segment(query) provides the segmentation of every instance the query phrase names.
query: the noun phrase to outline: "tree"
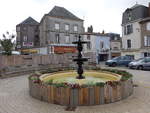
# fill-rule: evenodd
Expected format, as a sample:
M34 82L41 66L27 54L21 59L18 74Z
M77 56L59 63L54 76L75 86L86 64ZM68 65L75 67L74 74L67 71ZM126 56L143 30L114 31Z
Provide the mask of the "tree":
M6 36L4 33L3 35L3 39L0 39L0 44L1 44L4 51L4 54L7 55L11 55L12 53L13 44L12 41L15 37L15 35L11 34L10 36L9 32L6 32Z
M91 26L87 28L87 30L89 33L93 33L93 26L91 24Z
M105 31L103 29L102 34L105 34Z

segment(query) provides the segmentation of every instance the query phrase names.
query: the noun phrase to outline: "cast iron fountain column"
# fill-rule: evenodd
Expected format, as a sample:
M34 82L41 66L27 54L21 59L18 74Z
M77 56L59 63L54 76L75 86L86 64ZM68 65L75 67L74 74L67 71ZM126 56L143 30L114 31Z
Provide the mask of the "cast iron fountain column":
M85 61L88 61L88 58L84 58L82 57L82 53L81 53L83 49L83 45L82 44L88 43L84 41L81 41L81 37L80 35L78 41L74 42L73 43L73 44L77 44L78 55L77 58L73 59L73 61L77 62L78 67L77 72L78 74L77 79L82 79L86 78L82 75L84 71L83 72L83 67L82 66Z

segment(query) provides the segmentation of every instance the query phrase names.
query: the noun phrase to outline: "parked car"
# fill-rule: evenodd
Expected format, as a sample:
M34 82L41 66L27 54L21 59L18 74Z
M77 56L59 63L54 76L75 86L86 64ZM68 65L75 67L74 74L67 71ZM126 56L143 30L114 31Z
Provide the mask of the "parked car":
M116 57L110 60L107 60L105 63L105 65L112 66L114 67L120 65L124 66L128 66L128 65L132 60L133 62L133 58L129 56L118 56L120 57Z
M145 69L150 69L150 57L144 57L146 58L142 58L129 63L129 68L134 69L142 70Z
M18 51L12 51L12 55L20 55L22 54ZM4 54L5 52L6 51L1 51L0 54Z

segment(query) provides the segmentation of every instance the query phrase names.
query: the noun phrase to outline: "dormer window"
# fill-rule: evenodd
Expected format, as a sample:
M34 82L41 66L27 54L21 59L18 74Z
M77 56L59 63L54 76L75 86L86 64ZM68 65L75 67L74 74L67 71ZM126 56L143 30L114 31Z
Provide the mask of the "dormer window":
M130 11L128 14L128 19L130 22L132 18L131 17L131 16L132 15Z

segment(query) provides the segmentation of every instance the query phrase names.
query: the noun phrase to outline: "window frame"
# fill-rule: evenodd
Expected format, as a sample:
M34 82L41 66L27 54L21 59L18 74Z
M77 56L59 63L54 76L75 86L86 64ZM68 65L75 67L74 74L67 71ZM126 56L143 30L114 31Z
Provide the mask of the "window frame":
M128 39L127 42L127 48L130 49L132 47L131 40L132 39ZM130 42L130 43L129 44L129 42Z
M150 36L148 35L146 36L144 36L144 47L150 47Z
M60 30L60 23L57 23L56 21L55 26L55 30ZM58 26L57 27L57 25L58 25Z
M71 36L67 35L65 37L65 43L69 44L71 42L70 37Z
M124 35L128 35L132 33L133 33L133 24L127 24L129 25L125 25L124 28Z
M65 31L69 31L70 29L70 25L69 24L65 24ZM68 26L68 27L67 28L67 26Z
M59 44L60 44L60 35L59 34L55 34L56 39L56 43Z
M146 25L146 30L149 31L150 31L150 23L149 21Z
M91 42L87 42L87 50L91 50Z
M78 32L78 25L74 25L73 30L75 31L73 32Z
M23 36L23 41L26 42L28 41L28 37L26 36L27 35Z

